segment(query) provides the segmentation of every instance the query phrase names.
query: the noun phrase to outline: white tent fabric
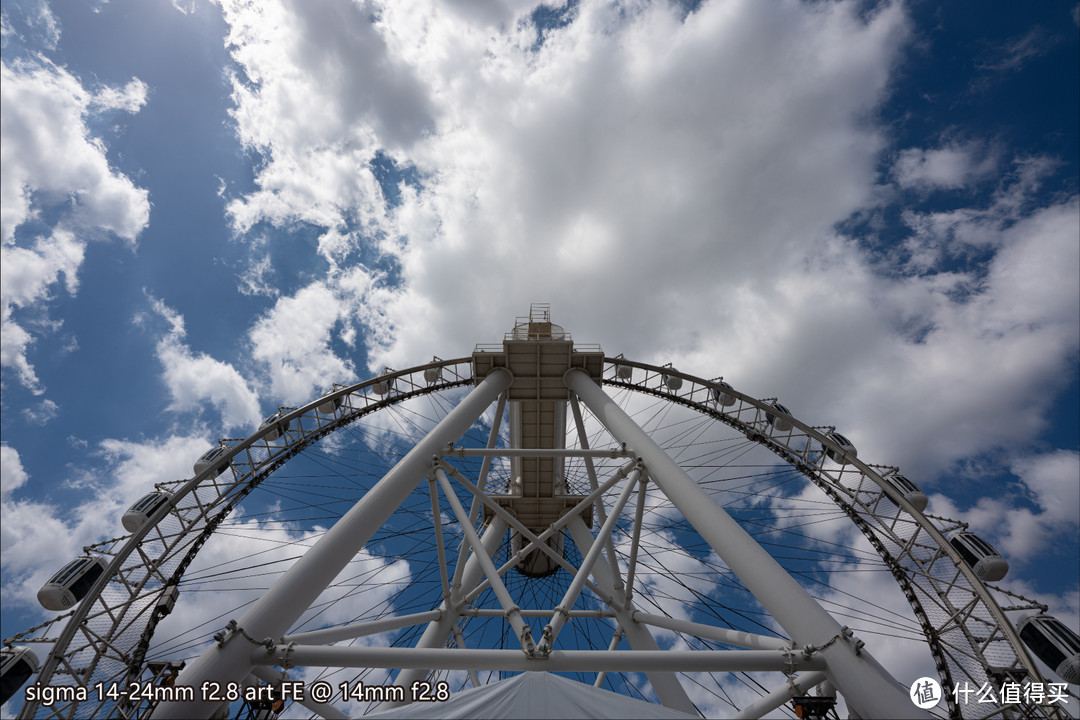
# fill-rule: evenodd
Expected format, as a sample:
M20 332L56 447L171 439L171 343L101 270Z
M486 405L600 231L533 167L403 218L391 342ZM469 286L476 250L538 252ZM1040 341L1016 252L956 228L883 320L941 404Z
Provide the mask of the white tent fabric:
M365 716L389 720L401 718L475 718L482 719L505 718L634 718L646 719L659 718L683 719L696 717L682 712L587 685L546 672L526 672L505 680L454 694L445 702L419 702Z

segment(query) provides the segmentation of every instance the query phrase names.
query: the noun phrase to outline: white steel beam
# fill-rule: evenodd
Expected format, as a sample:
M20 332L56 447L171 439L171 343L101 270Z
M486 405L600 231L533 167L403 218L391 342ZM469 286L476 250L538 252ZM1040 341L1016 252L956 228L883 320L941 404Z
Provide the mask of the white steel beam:
M730 645L749 649L772 650L785 650L794 648L793 643L782 638L772 637L724 628L662 616L648 614L635 610L631 615L636 621L650 625L688 634L695 637L711 639Z
M570 369L563 379L615 438L633 448L644 461L651 479L782 627L801 646L814 646L828 661L829 678L844 695L850 707L861 717L929 718L929 714L914 706L899 685L869 653L850 640L849 634L732 518L609 397L589 375L577 369Z
M226 633L222 642L213 644L181 672L176 684L197 687L210 680L221 683L240 682L250 671L250 638L279 638L286 632L419 484L430 469L431 459L441 448L461 437L481 414L513 381L511 373L503 369L494 369L422 439L311 548L285 572L279 580L246 610L237 623L237 630ZM197 697L191 702L161 702L151 716L160 719L208 716L216 709L216 703Z
M437 609L431 611L364 622L343 626L290 634L282 637L284 643L295 642L299 644L314 644L329 643L371 635L414 625L436 621L442 617L444 611Z
M614 610L593 610L573 609L569 611L570 619L577 618L615 618ZM504 617L503 611L491 608L474 608L462 610L459 614L464 617ZM521 612L523 617L530 618L548 618L553 614L553 609L529 609L523 608Z
M619 605L619 597L614 594L614 585L609 566L604 563L596 563L593 568L593 577L599 587L613 598L610 606L615 613L617 623L622 628L629 643L634 652L660 652L657 643L647 627L633 620L631 613L634 607ZM663 705L692 714L698 714L697 710L674 673L669 669L657 666L643 671ZM593 547L594 539L581 517L576 515L566 528L583 556Z
M249 661L256 665L279 665L287 661L290 665L335 668L354 667L367 668L438 667L450 670L494 668L506 671L595 672L606 670L613 672L646 672L658 669L665 672L750 672L771 671L791 673L801 670L816 670L824 668L825 660L818 656L806 658L797 652L734 650L729 651L673 650L638 651L576 650L554 651L546 656L527 656L517 649L505 650L443 648L431 649L347 646L312 646L305 645L255 649L249 653Z
M640 544L640 540L647 494L647 474L642 472L632 533L630 554L627 567L627 575L625 589L625 603L628 608L633 600L633 584Z
M539 648L540 653L545 654L553 648L556 639L587 579L596 561L600 556L604 548L604 540L609 539L613 528L640 475L640 470L635 469L628 477L624 488L616 502L609 517L599 531L596 539L589 550L585 555L570 585L567 589L561 602L556 607L548 624L543 630L543 635Z
M484 495L452 466L447 465L443 467L467 489L477 494L492 511L496 517L504 519L510 528L520 533L529 543L497 570L500 576L514 567L530 552L535 548L545 553L572 575L576 574L576 570L568 561L549 546L546 541L565 526L572 517L580 517L581 512L605 491L625 477L636 463L630 462L623 466L598 489L591 493L566 512L539 535L535 535L508 512L488 496ZM469 603L488 587L489 583L484 581L462 598L462 602ZM611 595L601 590L591 582L586 585L606 602L610 601Z
M793 698L806 694L810 689L826 680L826 673L819 671L814 671L788 679L785 685L777 689L750 705L745 707L732 716L732 720L755 720L783 705Z
M599 449L571 449L517 448L475 448L451 447L441 451L440 456L447 457L481 457L487 459L495 457L531 457L570 458L580 457L585 459L631 457L635 454L632 449L621 448Z
M447 559L442 530L442 517L439 506L438 495L435 479L429 473L429 493L432 506L432 518L436 541L443 600L449 600L451 596L447 565Z
M610 651L616 650L623 636L623 632L621 627L617 626L612 636L608 649ZM594 682L594 687L598 688L602 688L604 682L608 671L599 671Z
M616 593L623 593L623 583L613 541L609 534L606 540L607 555L614 583L614 589ZM571 394L569 403L571 408L579 438L579 443L582 448L588 450L590 445L577 397ZM598 481L594 464L591 457L585 456L584 461L592 492L597 489ZM601 498L595 504L595 512L601 524L606 523L605 509ZM640 475L644 479L644 473Z
M427 626L414 647L418 649L443 648L457 624L460 610L465 605L459 596L453 595L450 602L444 601L440 607L441 617ZM502 541L507 531L507 524L500 517L493 517L484 531L481 544L487 557L491 557ZM483 572L481 562L476 554L470 554L464 564L464 569L461 573L459 586L452 593L471 590L480 579ZM408 689L414 682L424 680L434 666L412 667L402 667L393 684ZM381 710L411 702L411 694L407 692L405 702L388 701L379 706Z
M442 467L435 466L435 474L458 521L468 543L472 546L474 554L478 559L497 598L506 612L508 621L514 629L525 653L531 655L537 650L529 625L523 621L520 610L502 581L491 559L485 552L479 537L468 521L468 517Z

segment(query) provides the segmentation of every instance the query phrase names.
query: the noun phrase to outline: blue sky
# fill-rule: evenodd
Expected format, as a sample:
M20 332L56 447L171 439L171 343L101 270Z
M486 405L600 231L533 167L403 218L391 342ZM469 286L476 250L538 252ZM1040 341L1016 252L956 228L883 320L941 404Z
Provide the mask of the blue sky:
M1011 586L1040 599L1075 628L1080 620L1080 372L1080 280L1078 6L1074 3L583 2L551 7L524 0L402 2L122 0L49 3L39 0L3 5L2 353L3 637L42 619L32 595L48 575L87 544L115 534L118 514L156 481L177 479L216 438L246 436L272 409L316 397L328 384L470 352L475 343L496 341L532 301L550 302L556 322L608 352L726 380L750 395L781 398L801 419L838 426L872 462L900 466L932 496L931 512L966 520L1011 559Z

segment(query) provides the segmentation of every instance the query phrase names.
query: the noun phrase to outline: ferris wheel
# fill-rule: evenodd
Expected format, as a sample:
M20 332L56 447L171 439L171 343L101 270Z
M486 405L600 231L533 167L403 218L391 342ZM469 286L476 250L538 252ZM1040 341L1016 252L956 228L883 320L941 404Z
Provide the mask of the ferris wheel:
M753 399L724 382L617 357L573 341L540 304L496 345L478 345L471 357L431 362L334 389L302 407L279 408L248 438L223 440L195 462L193 478L157 485L124 515L125 535L93 546L54 576L38 597L57 617L4 642L4 694L23 693L22 717L273 717L306 713L319 717L507 716L506 702L534 703L529 714L658 717L832 717L844 706L856 717L1067 717L1052 696L1033 700L1036 687L1075 699L1080 652L1075 634L1034 602L994 585L1008 569L1004 558L960 523L928 513L926 495L896 469L866 464L837 429L804 423L775 398ZM967 703L961 689L1011 685L1018 694ZM918 678L891 675L897 656L932 675L916 697Z

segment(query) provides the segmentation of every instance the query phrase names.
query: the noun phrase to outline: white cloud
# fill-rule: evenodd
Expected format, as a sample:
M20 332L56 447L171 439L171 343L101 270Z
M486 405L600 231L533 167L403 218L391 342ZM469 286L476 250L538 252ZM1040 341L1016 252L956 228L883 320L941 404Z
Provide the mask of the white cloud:
M233 56L262 83L256 95L238 86L236 116L244 142L266 153L263 190L238 202L271 222L307 221L325 228L321 246L330 268L326 278L279 302L251 331L255 355L270 371L275 394L298 399L350 367L329 350L335 328L365 327L371 369L470 351L475 342L496 341L532 301L551 301L555 318L579 340L711 377L722 372L739 388L760 396L782 395L797 413L816 407L811 423L841 422L875 461L904 464L918 481L979 453L1032 439L1043 428L1057 379L1077 347L1076 199L1031 209L1053 160L1021 157L985 206L906 216L913 231L899 269L874 265L853 240L834 237L833 225L879 200L874 184L886 137L869 119L887 94L889 77L909 30L902 8L893 4L867 17L853 5L706 4L685 19L665 4L582 3L570 25L548 31L541 46L524 17L498 28L419 0L382 7L373 26L358 25L359 43L309 48L307 32L328 20L323 7L267 5L257 13L228 8ZM353 54L410 69L428 88L413 120L432 128L406 146L391 142L378 121L333 99L324 117L300 127L270 117L310 86L315 68L336 69ZM400 163L414 163L421 186L401 186L401 203L380 221L381 193L338 190L323 168L301 164L329 146L324 139L363 134L366 152L381 145ZM998 151L984 140L946 140L936 149L909 148L890 173L902 184L945 190L983 177L997 163ZM349 207L382 229L378 249L398 262L395 284L365 269L344 270L350 239L337 210ZM300 202L266 190L270 176L288 166L288 182L334 199ZM983 272L940 272L941 264L974 252L996 254ZM338 149L332 164L350 163L353 176L368 176L368 160ZM302 28L299 39L286 39L281 28L290 17ZM395 113L409 104L386 100Z
M32 212L31 193L62 204L73 198L78 200L65 222L84 229L99 228L132 242L148 222L149 208L146 190L136 188L129 178L111 171L101 142L91 137L84 120L100 97L105 106L122 101L125 110L134 111L145 97L145 86L135 79L122 92L106 87L97 96L85 89L76 78L65 69L42 61L38 63L17 62L11 65L3 63L3 154L4 177L2 183L2 235L5 245L13 240L16 227L29 218Z
M103 142L92 136L85 122L90 112L118 108L135 113L145 100L146 86L135 78L122 91L105 86L97 95L85 89L70 72L40 59L35 62L16 61L2 64L2 179L0 183L0 229L3 275L3 348L0 364L14 369L21 383L36 392L43 391L28 355L34 339L17 317L16 308L42 307L48 302L50 290L62 273L69 294L77 289L77 273L83 260L87 239L108 232L132 243L149 221L148 191L136 187L126 176L114 172L109 166ZM16 229L28 221L42 222L44 209L60 213L47 232L38 235L30 248L26 240L16 239Z
M256 295L275 297L280 294L278 289L270 282L273 272L270 255L268 254L257 260L252 259L239 279L238 289L242 294L251 296Z
M961 460L1005 449L1012 455L1046 428L1052 400L1075 371L1075 354L1080 346L1080 207L1075 197L1037 210L1017 222L994 221L992 246L1000 249L982 271L882 277L853 243L839 238L802 267L778 266L774 276L745 285L724 299L716 297L715 328L704 326L691 335L686 349L663 356L687 371L711 377L722 373L736 388L760 397L778 396L799 418L812 424L836 424L871 462L900 465L912 480L925 485L952 471ZM974 232L973 225L990 223L982 212L979 218L965 222L961 232Z
M145 105L149 88L145 83L137 78L133 78L122 88L107 86L98 91L94 96L91 104L94 109L102 111L111 110L121 110L132 114L136 113Z
M1059 558L1054 542L1075 537L1077 526L1080 522L1080 454L1070 450L1058 450L1046 453L1019 457L1012 462L1010 468L1020 481L1020 486L998 486L971 506L964 509L946 495L934 494L934 513L968 522L973 530L992 542L1003 556L1015 562L1043 561L1046 557ZM1036 510L1022 506L1018 498L1026 495L1035 502Z
M258 95L238 89L236 116L244 142L263 150L269 163L261 176L262 190L232 205L240 231L257 220L313 222L332 231L335 252L340 253L340 205L372 221L380 219L381 193L372 185L359 196L327 174L344 162L352 178L369 176L368 159L380 144L399 162L416 162L425 189L403 189L403 202L385 228L381 250L399 257L404 287L386 294L377 311L384 319L376 364L404 363L442 350L467 351L476 340L500 337L510 317L535 300L552 300L575 313L572 326L580 338L633 337L669 325L662 303L677 285L711 303L747 272L764 272L774 258L821 234L866 199L882 138L864 116L880 99L907 26L901 11L889 7L866 24L848 6L704 6L682 26L673 9L634 7L623 13L596 2L580 7L577 22L549 34L539 52L534 52L535 31L520 22L500 36L434 4L383 7L374 26L358 26L360 41L350 48L325 41L323 50L301 53L307 36L287 41L278 31L291 12L308 14L307 5L287 11L271 4L255 15L226 8L235 57L261 84ZM355 54L396 67L406 65L427 84L430 106L389 100L373 104L397 111L412 106L412 123L434 128L406 149L366 114L344 113L336 102L307 101L326 115L296 127L283 124L282 102L309 90L312 68L336 68ZM359 136L367 156L326 144L323 138ZM687 319L655 341L671 346L693 312L672 297ZM326 18L317 7L298 27L315 27ZM611 284L641 290L616 300ZM784 196L783 212L759 205ZM334 157L307 163L326 148L335 149Z
M529 32L490 39L485 31L425 18L421 28L404 15L414 9L387 10L386 25L402 46L411 33L424 33L424 44L409 44L410 58L439 92L440 130L415 153L425 189L405 194L388 237L401 237L402 289L385 312L401 328L381 357L393 362L502 335L511 312L522 313L530 301L549 300L570 315L557 316L583 340L619 338L640 354L648 337L656 348L685 346L688 332L706 334L726 319L718 315L745 278L783 271L787 258L813 251L831 225L869 198L875 158L884 141L864 115L880 98L906 26L902 13L891 7L864 24L848 6L706 5L681 24L675 10L661 4L620 9L589 2L570 26L551 32L537 53Z
M45 425L57 416L59 409L59 405L53 401L48 399L43 399L36 408L28 407L23 409L22 414L29 422L39 425Z
M1080 453L1069 450L1057 450L1052 452L1021 458L1012 464L1011 469L1022 481L1034 496L1036 503L1041 507L1044 520L1052 526L1067 530L1069 525L1080 525Z
M57 229L50 237L38 237L33 249L20 247L5 242L0 248L0 299L3 309L3 348L0 352L3 366L14 368L22 384L38 393L44 391L28 358L28 350L34 341L33 337L14 320L16 308L30 308L48 301L53 287L63 274L66 291L73 296L78 286L77 272L82 263L85 251L85 243L78 240L71 231Z
M893 174L898 184L903 188L913 187L924 189L956 189L969 186L972 182L984 178L996 169L996 157L977 143L951 143L935 149L909 148L901 152L893 166Z
M249 332L253 358L263 366L269 378L271 394L285 403L298 403L311 399L314 392L353 376L351 364L335 355L331 346L333 332L352 305L352 299L338 295L323 282L316 282L301 289L293 297L281 297L269 311L255 323Z
M169 323L170 328L157 343L156 354L163 367L163 378L172 398L169 410L182 412L198 410L208 402L213 404L220 413L223 426L227 429L257 425L261 417L257 394L250 388L247 382L232 365L215 359L204 353L195 353L183 342L186 333L182 316L159 300L150 298L154 311Z
M6 502L12 492L26 483L28 476L21 463L19 455L16 449L5 444L0 446L0 497Z
M387 53L386 44L371 19L374 9L355 3L280 1L261 3L221 2L222 10L230 29L227 42L243 74L233 78L234 116L242 143L265 154L267 161L255 178L260 190L228 204L235 228L243 233L262 220L279 226L304 221L336 231L339 236L349 236L349 224L368 231L383 211L381 191L369 165L383 142L393 147L406 147L422 136L430 110L426 92L412 70Z
M46 49L55 49L61 34L59 24L52 12L47 0L29 0L20 8L21 12L17 13L14 22L7 12L2 13L3 27L3 39L5 46L11 37L24 41L31 39L38 42ZM22 25L23 33L17 30L13 22Z
M126 508L144 494L152 490L155 483L170 482L193 476L193 463L210 447L205 437L198 435L172 435L160 439L141 442L113 439L103 440L99 445L101 454L110 469L110 479L107 484L110 494L114 496L118 507Z

